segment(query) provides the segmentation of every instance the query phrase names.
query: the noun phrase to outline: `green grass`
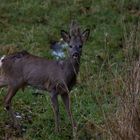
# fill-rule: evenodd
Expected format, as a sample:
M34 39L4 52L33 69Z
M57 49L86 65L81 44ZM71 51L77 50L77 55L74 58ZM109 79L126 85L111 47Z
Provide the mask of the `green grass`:
M139 0L117 0L119 1L109 0L106 1L102 0L59 0L13 0L0 0L0 55L6 54L24 49L36 55L42 56L53 59L50 54L49 43L52 40L60 40L60 30L63 29L67 30L70 22L72 19L76 19L81 25L83 29L87 27L91 29L91 32L89 40L83 49L80 72L78 78L78 83L72 91L71 96L73 114L78 123L78 130L77 135L78 139L83 140L96 139L98 134L95 128L90 128L88 124L102 126L106 119L107 114L111 112L115 112L116 106L116 95L114 89L116 87L116 83L120 84L119 75L124 73L122 68L127 54L125 51L125 37L127 37L139 21L140 4ZM37 96L32 96L33 89L29 88L23 93L21 90L13 99L13 105L15 110L27 116L31 116L32 120L30 123L26 118L22 120L22 124L27 127L26 131L23 136L23 139L30 140L63 140L72 139L72 132L70 124L63 105L60 98L61 127L62 132L58 134L54 134L54 122L52 109L50 103L50 99L47 93L45 95ZM9 121L8 115L3 108L3 99L6 91L5 89L0 92L0 139L4 139L6 133L9 133L10 137L16 137L15 132L12 130L7 132L5 129L5 123Z

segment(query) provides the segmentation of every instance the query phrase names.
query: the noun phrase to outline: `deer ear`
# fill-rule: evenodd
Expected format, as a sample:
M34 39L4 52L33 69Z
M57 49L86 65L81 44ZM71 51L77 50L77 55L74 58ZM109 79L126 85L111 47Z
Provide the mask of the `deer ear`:
M86 29L82 34L82 41L85 42L86 42L86 41L88 38L90 33L90 29Z
M69 33L65 32L67 31L61 30L61 36L65 42L69 42L70 41L70 37Z

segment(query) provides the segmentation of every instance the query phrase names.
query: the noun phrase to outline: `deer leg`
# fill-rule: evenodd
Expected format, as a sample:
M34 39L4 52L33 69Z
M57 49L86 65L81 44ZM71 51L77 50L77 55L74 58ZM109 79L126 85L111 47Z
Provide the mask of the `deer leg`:
M71 124L74 131L76 128L76 123L75 123L71 112L70 103L69 95L66 93L64 94L62 94L61 97L63 101L65 107L68 115L71 122Z
M59 132L60 128L59 124L60 120L59 111L58 96L57 98L58 94L57 93L53 91L51 94L51 100L54 113L55 121L55 131L58 132Z
M0 76L0 88L1 88L7 85L7 81L5 77L4 76Z
M20 126L17 120L13 110L12 109L11 101L13 96L16 94L17 91L18 90L12 87L8 87L8 91L7 94L4 99L4 105L6 109L10 115L12 119L14 127L19 129L20 127Z

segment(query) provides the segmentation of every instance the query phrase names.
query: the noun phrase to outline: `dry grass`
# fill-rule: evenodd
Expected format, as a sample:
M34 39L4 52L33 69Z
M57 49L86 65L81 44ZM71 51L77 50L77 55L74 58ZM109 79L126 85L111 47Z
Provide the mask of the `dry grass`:
M139 49L140 47L138 42L139 42L138 36L135 34L138 32L130 32L129 40L128 37L125 42L126 44L125 48L125 52L127 52L126 59L126 64L124 67L124 73L122 77L122 85L123 85L120 91L119 97L115 100L117 100L117 106L116 113L112 115L111 116L108 121L107 123L109 127L107 127L108 131L107 135L108 135L110 140L140 140L140 58Z
M132 70L130 71L128 77L127 75L127 80L125 84L126 87L125 88L124 92L120 97L118 101L118 108L113 120L113 121L111 120L109 131L111 132L110 139L113 140L139 140L140 138L140 110L139 112L140 104L140 57L139 60L136 62L134 62Z

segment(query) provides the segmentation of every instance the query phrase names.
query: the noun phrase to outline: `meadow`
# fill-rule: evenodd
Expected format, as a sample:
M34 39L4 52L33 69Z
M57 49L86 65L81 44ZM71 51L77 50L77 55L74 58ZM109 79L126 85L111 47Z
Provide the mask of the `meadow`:
M80 72L77 79L77 83L71 93L72 110L75 120L77 120L78 128L76 134L75 139L80 140L125 140L140 139L139 130L140 125L136 126L139 122L139 116L140 112L138 111L140 100L140 18L140 0L66 0L0 0L0 56L9 54L17 51L26 50L33 54L51 59L56 59L51 56L50 45L50 41L61 39L60 32L61 29L68 30L70 22L74 19L78 21L82 29L90 28L91 32L88 41L84 46L81 61ZM6 88L0 89L0 140L66 140L73 139L71 126L61 99L59 99L60 104L61 124L61 133L54 133L54 121L50 98L47 92L43 95L34 95L34 89L29 87L24 92L19 91L13 99L12 103L15 111L22 115L21 122L25 131L20 137L14 129L7 127L10 120L8 115L3 106L3 99L6 93Z

